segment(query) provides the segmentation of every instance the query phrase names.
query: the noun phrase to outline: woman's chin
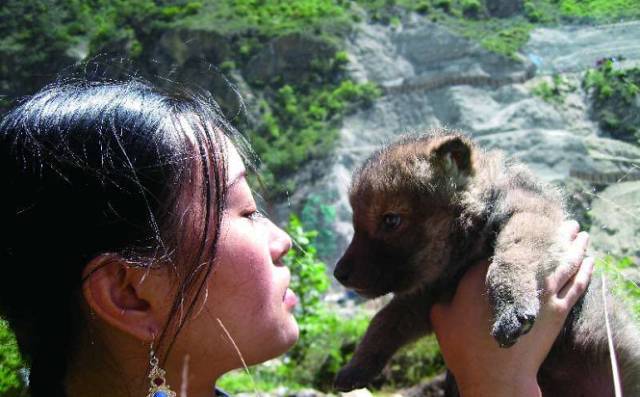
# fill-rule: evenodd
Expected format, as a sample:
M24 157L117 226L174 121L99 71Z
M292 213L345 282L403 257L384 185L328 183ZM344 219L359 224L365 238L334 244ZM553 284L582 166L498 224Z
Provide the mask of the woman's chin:
M292 313L289 319L289 323L283 333L283 337L284 343L282 344L287 346L285 352L289 350L299 339L299 328L297 323Z
M293 315L290 315L286 325L283 325L280 331L280 340L278 345L282 350L277 353L278 356L285 353L295 345L299 338L299 328L297 323Z
M294 346L299 337L299 329L297 324L293 318L292 316L290 323L282 326L278 331L277 336L262 346L267 346L270 348L262 348L259 353L260 353L259 357L251 357L246 364L253 365L258 364L278 357L284 354Z

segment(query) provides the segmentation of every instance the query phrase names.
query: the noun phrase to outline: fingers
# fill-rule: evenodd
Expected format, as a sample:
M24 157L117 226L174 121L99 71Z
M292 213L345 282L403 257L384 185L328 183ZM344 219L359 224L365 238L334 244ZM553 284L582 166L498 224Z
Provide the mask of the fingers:
M595 261L593 257L589 257L584 259L578 271L573 278L569 280L557 294L557 300L562 302L565 309L569 309L573 306L586 290L592 276Z
M589 240L589 235L585 232L579 232L571 243L571 245L567 253L565 262L555 269L553 273L546 279L546 292L550 294L555 294L575 275L585 255Z
M579 231L580 231L580 227L577 221L573 220L564 221L560 228L560 232L562 236L566 236L566 237L569 241L573 241L576 237L577 236Z

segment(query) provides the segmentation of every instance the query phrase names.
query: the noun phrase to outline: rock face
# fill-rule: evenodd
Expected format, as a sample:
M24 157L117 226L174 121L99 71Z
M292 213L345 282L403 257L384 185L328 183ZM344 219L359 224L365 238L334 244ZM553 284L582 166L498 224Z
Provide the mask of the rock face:
M214 93L216 100L231 114L235 114L241 107L241 97L222 71L217 68L224 61L232 58L232 47L228 37L212 30L178 27L163 31L156 41L145 43L145 63L144 68L152 75L162 76L172 81L176 81L191 87L200 87ZM251 92L248 87L242 87L245 99L251 99ZM240 76L234 76L237 85L243 86L244 82ZM160 85L163 79L158 79Z
M594 66L599 59L606 57L618 57L622 54L627 60L620 63L623 67L636 65L640 56L640 42L637 38L640 33L640 20L621 23L596 26L567 26L555 28L539 28L532 31L530 35L530 40L523 49L523 53L536 58L539 73L547 74L558 73L579 72Z
M332 166L328 169L322 163L324 177L302 189L291 200L295 202L312 193L332 198L339 218L335 225L339 241L336 259L352 235L351 214L347 196L352 171L378 147L395 139L399 134L420 132L432 127L448 127L462 130L487 149L498 149L523 162L545 181L562 180L570 176L601 187L620 180L640 179L640 151L636 146L600 136L598 127L589 117L587 100L579 85L583 74L568 74L564 76L573 89L559 102L549 103L531 93L546 77L533 75L532 61L515 62L488 52L442 27L414 16L397 29L374 25L362 25L349 43L352 77L362 81L374 81L385 88L385 94L370 107L344 119L341 136ZM538 35L534 32L529 48L535 48L545 63L553 63L557 48L547 54L544 46L534 41ZM611 38L603 35L592 44L597 46ZM638 62L639 57L628 56L629 62ZM634 28L640 36L640 23ZM569 46L567 52L580 50ZM563 37L564 31L559 30L556 35ZM544 40L550 40L548 29ZM446 81L442 84L432 82Z
M401 29L393 29L379 25L363 25L349 45L349 51L352 55L351 75L359 81L376 81L387 90L396 93L422 91L426 88L438 88L450 85L468 84L474 80L485 82L493 82L497 85L528 80L533 74L533 64L527 60L520 62L488 52L477 44L454 34L441 25L435 24L413 15L406 22Z
M227 39L218 33L213 31L194 29L175 28L177 29L165 30L152 47L151 51L151 57L162 67L184 68L195 62L204 61L217 65L231 56L231 49Z
M266 83L275 78L281 79L285 82L299 83L309 79L315 68L320 67L319 63L330 61L335 57L336 49L333 45L324 40L303 34L296 33L275 38L248 62L245 68L244 74L249 82L260 83Z
M632 257L637 263L640 258L640 181L618 183L610 186L596 195L592 203L591 213L592 225L590 230L591 238L591 247L594 252L601 255L628 256Z

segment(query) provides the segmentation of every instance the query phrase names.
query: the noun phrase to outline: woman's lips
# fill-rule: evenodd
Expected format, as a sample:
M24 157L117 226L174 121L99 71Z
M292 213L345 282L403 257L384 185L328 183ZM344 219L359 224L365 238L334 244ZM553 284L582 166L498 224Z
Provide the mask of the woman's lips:
M298 300L298 299L294 292L289 288L287 288L283 297L283 300L287 308L292 308L297 304Z

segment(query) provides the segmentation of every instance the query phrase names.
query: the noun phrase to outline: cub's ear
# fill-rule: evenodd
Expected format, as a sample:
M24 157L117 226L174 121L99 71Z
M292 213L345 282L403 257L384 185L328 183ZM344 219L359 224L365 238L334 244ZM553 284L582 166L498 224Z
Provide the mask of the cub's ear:
M433 149L435 163L442 167L445 172L449 172L453 175L470 175L472 172L472 145L470 141L460 136L452 136L442 138Z

